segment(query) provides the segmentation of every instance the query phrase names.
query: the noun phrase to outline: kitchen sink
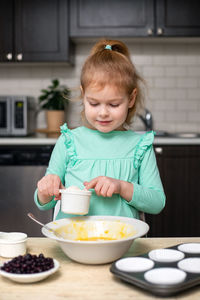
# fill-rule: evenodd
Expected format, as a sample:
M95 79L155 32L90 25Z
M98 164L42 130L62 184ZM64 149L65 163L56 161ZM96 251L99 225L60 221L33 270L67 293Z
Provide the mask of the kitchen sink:
M156 135L158 137L168 137L169 135L169 133L165 131L158 131L160 130L156 131L155 129Z
M159 131L153 130L156 132L156 136L159 137L167 137L169 134L167 132L163 131ZM140 131L134 131L140 134L144 134L148 131L143 130L145 131L142 130Z
M156 136L159 137L177 138L199 138L200 136L200 134L195 132L177 132L173 133L162 131L154 131L156 132Z
M173 132L175 133L165 131L155 130L153 130L157 133L156 134L155 136L161 138L200 138L200 133L192 132ZM141 134L147 133L146 132L146 131L136 131Z
M196 138L200 137L200 134L192 132L178 132L180 133L175 133L171 134L172 137L185 138Z

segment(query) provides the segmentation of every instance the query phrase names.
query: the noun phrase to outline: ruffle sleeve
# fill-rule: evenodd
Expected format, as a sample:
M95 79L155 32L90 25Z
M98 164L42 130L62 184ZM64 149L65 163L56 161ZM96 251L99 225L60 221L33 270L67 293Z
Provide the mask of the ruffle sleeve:
M72 166L74 166L77 161L77 155L74 143L73 134L69 128L68 129L66 122L64 125L60 126L61 132L61 133L64 137L65 138L65 142L64 143L67 149L67 151L69 159L69 164Z
M135 169L139 168L146 152L152 145L153 143L155 132L153 131L149 131L142 135L136 147L134 155L134 163L133 161L134 167Z

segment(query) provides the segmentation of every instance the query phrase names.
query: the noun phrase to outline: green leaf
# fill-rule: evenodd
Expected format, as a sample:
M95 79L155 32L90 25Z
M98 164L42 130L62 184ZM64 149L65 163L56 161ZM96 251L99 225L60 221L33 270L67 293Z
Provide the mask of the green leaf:
M42 89L41 92L44 93L48 93L48 90L44 89Z
M59 83L58 79L54 79L53 81L52 79L53 86L56 87L60 84Z
M42 95L38 98L42 101L45 100L47 98L46 95Z
M40 104L42 102L41 108L42 107L43 109L54 110L63 110L65 109L65 105L68 101L70 97L70 91L67 87L63 85L59 85L59 80L57 79L53 79L52 81L52 85L48 86L47 89L42 89L41 92L42 93L39 97Z

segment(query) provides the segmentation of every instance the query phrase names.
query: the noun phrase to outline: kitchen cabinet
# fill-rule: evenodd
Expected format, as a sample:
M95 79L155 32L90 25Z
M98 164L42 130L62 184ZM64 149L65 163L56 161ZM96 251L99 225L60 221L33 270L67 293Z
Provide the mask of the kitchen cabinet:
M119 36L148 36L148 30L152 30L153 24L153 0L133 0L135 1L127 0L122 1L120 0L101 0L101 2L97 1L89 0L72 0L70 3L70 35L74 37Z
M33 1L29 0L2 0L0 6L0 62L62 62L71 61L73 46L69 41L69 28L68 23L69 19L68 10L68 0L53 0L43 1L37 0Z
M39 210L34 202L34 193L37 186L37 181L41 179L44 175L49 161L53 146L49 145L0 145L0 176L1 180L0 189L0 231L7 231L5 232L16 231L25 232L29 237L36 236L42 236L41 231L41 227L27 217L27 213L31 212L40 220L44 223L52 222L53 214L53 210L43 211Z
M199 12L200 8L200 2L197 0L184 0L186 1L178 0L156 0L156 26L155 31L157 35L164 36L192 37L193 36L200 37L200 16Z
M166 196L166 205L163 211L158 215L150 215L146 214L146 221L150 226L150 230L148 234L149 237L177 237L184 236L186 237L199 236L200 200L199 176L200 172L200 145L169 145L171 146L155 145L155 151L158 165Z
M150 36L154 37L165 36L200 36L200 20L199 16L200 2L197 0L188 0L184 1L180 0L123 0L101 0L101 2L90 0L70 0L70 35L73 37L100 37L104 36L109 37L145 37Z

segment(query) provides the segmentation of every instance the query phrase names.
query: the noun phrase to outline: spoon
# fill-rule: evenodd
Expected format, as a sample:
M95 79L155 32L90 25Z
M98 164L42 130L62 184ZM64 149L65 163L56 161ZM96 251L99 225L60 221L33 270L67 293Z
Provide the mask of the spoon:
M62 236L63 235L59 233L55 230L44 224L38 220L37 221L36 217L31 213L26 214L28 215L28 217L37 223L42 226L49 231L54 233L57 237L64 239L66 239Z

